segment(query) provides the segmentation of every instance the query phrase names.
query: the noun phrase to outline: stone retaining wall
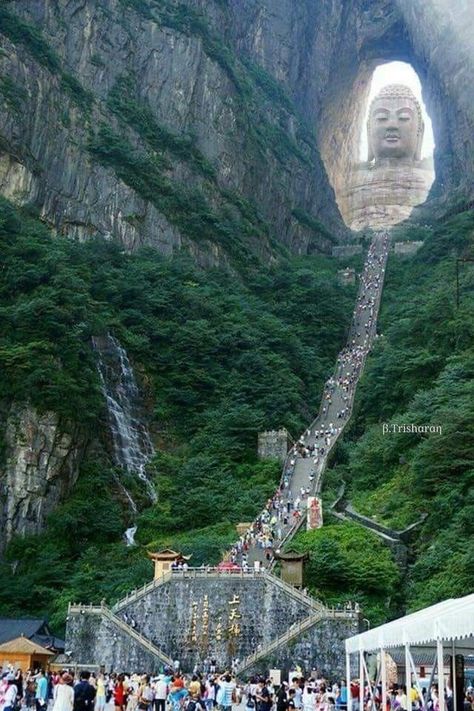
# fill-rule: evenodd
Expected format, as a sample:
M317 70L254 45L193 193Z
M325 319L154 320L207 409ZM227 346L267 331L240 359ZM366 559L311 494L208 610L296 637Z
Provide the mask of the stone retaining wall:
M399 255L403 255L410 256L416 253L420 248L423 244L423 241L405 241L401 242L395 242L393 246L393 250L395 254Z
M172 659L179 659L184 670L192 670L196 663L202 667L204 659L216 659L221 668L228 666L233 658L243 659L282 635L295 623L302 621L315 612L308 597L308 604L293 596L269 577L240 578L230 576L175 578L155 588L142 597L121 608L117 615L135 626L136 630ZM85 607L82 613L70 613L67 625L67 648L71 650L73 661L79 664L101 664L108 669L133 671L138 670L157 671L163 664L103 615L91 615ZM343 619L324 619L308 632L302 632L300 648L298 640L273 653L271 660L280 667L308 655L308 644L315 645L310 657L332 672L339 671L344 665L344 639L357 631L357 615Z
M401 534L397 531L381 524L368 517L356 512L349 503L344 510L347 516L360 523L366 527L379 532L395 540L401 540Z
M70 615L67 622L66 649L72 651L71 661L79 665L104 667L107 671L112 670L119 672L145 672L155 674L160 671L162 664L155 656L146 650L105 616L87 613L87 608L83 613Z
M359 633L359 621L355 619L351 622L347 620L324 620L300 636L256 663L246 671L246 676L266 673L271 669L294 670L297 664L306 670L317 670L321 676L332 680L345 678L344 640L348 637Z

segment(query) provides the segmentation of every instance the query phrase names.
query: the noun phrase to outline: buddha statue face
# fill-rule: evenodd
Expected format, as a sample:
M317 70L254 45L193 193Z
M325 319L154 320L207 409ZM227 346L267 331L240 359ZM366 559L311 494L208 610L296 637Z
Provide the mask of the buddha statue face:
M383 88L372 102L369 113L368 128L369 161L387 160L392 164L404 164L420 160L424 128L420 105L410 88L403 85L390 85Z

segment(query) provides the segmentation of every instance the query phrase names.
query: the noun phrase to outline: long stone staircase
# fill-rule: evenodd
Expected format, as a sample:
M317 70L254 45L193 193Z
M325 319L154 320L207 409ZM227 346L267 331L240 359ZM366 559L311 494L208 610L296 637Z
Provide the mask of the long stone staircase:
M328 608L319 601L304 593L300 590L282 580L282 579L263 570L261 574L273 585L279 587L289 596L303 604L308 606L315 614L319 614L325 616L332 615L333 611Z
M347 619L348 615L353 616L359 612L349 612L342 610L332 610L321 605L321 610L312 614L300 622L293 625L282 635L263 646L254 653L241 661L237 668L237 673L241 674L259 661L289 642L297 638L303 633L309 630L322 621L328 619Z
M295 455L290 451L284 464L280 487L284 492L284 504L290 499L294 502L298 497L301 488L310 489L311 495L319 495L322 488L323 477L330 453L350 420L358 381L363 371L368 353L376 336L377 320L382 294L385 270L389 247L389 232L381 231L374 235L364 267L361 282L347 341L347 349L363 349L363 355L354 366L350 366L352 382L347 390L343 390L339 385L331 386L327 385L323 393L320 411L303 435L305 445L314 445L319 448L324 444L324 454L319 456L317 464L313 464L312 457L303 458L298 456L285 490L284 483L290 469L290 461ZM306 523L306 509L302 507L300 518L286 526L278 526L281 531L281 536L274 539L273 550L282 549ZM256 560L272 571L275 564L274 557L268 562L264 550L252 543L248 552L248 561L251 566ZM330 438L329 444L314 436L315 431L326 430L331 423L337 426L337 431ZM349 366L339 358L332 376L334 383L346 375ZM344 419L337 418L340 410L346 410Z

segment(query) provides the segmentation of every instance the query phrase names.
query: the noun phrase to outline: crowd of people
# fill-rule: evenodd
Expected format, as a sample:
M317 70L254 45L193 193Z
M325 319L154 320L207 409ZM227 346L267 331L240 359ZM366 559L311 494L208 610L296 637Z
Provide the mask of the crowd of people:
M332 708L342 708L348 703L344 683L329 685L326 680L315 675L306 679L302 676L293 676L291 683L284 681L278 685L264 677L252 677L245 684L239 683L231 673L218 674L214 672L202 674L197 671L188 677L171 670L165 670L154 678L146 674L94 673L83 671L76 677L69 671L46 674L42 671L26 674L24 682L21 672L8 672L3 675L0 687L0 711L14 711L21 708L32 709L36 711L104 711L106 706L114 707L116 711L212 711L215 707L219 711L231 711L233 705L240 705L247 711L290 711L297 708L303 711L328 711Z
M368 352L375 335L377 311L382 289L386 261L389 248L389 234L379 236L371 243L360 279L359 293L355 307L347 345L338 355L335 373L325 384L320 413L309 429L305 431L291 449L286 460L280 487L273 498L269 499L264 509L257 518L231 549L229 558L232 562L242 566L245 572L254 562L271 563L274 551L299 523L305 511L308 497L315 492L318 474L322 469L326 456L343 429L350 414L354 392Z
M212 670L202 674L196 669L192 675L186 676L175 670L165 669L162 673L154 677L147 674L93 673L83 670L77 676L71 671L48 673L41 671L26 673L24 678L20 671L9 670L3 673L0 682L0 711L17 711L23 708L38 711L105 711L106 707L115 711L215 711L232 711L233 706L240 707L241 711L347 711L350 699L352 711L438 711L440 707L437 683L421 689L414 686L408 689L404 685L391 684L386 692L387 706L383 710L382 685L366 685L361 692L358 679L352 679L349 689L344 680L331 682L316 671L306 676L299 671L291 673L289 679L276 684L272 678L254 676L241 684L230 671L220 674ZM468 684L464 692L464 707L456 711L474 711L474 688ZM448 682L445 693L445 704L447 711L454 711L453 692Z
M187 678L178 672L168 669L155 677L145 674L105 673L83 670L76 676L73 671L65 670L59 672L29 671L23 676L22 672L10 669L2 673L0 681L0 711L18 711L22 709L38 711L104 711L106 707L121 711L210 711L216 706L222 709L230 709L233 703L240 703L242 689L230 673L201 675L197 673Z
M386 689L386 711L433 711L439 711L440 707L439 689L437 683L432 683L428 686L424 685L420 687L412 682L410 688L403 684L391 683ZM362 711L383 711L383 701L382 684L366 684L362 692ZM456 711L474 711L474 688L471 681L463 690L463 708L458 707ZM361 711L361 698L359 681L355 679L351 681L350 690L351 705L352 711ZM455 711L453 690L448 679L445 687L444 698L444 704L446 711Z

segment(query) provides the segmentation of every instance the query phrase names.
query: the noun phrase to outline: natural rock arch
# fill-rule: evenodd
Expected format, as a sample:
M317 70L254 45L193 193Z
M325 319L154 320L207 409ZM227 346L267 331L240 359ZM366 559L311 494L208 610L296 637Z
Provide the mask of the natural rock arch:
M433 10L439 3L435 0L429 0L425 5L432 5L432 13L414 8L413 0L392 0L388 2L370 3L371 11L361 15L354 10L353 22L359 29L356 35L356 56L348 56L344 49L344 37L332 68L332 75L318 121L319 145L329 178L337 197L343 192L351 164L357 162L359 142L372 75L378 65L392 61L403 61L412 65L421 80L424 101L433 123L436 145L434 158L436 177L429 197L444 199L451 193L468 194L472 188L463 178L466 167L471 174L474 169L472 138L472 90L467 81L467 69L461 66L462 46L470 55L468 43L456 42L449 49L443 32L450 36L459 30L459 18L442 17ZM445 57L447 66L456 66L455 75L447 73L441 55ZM474 16L473 10L466 5L465 13ZM374 32L374 20L378 17L378 31ZM439 49L428 53L430 43ZM473 67L473 58L469 57L468 66Z
M454 11L446 0L347 0L324 2L309 0L296 3L291 0L231 0L241 49L251 54L290 89L307 120L317 132L320 151L331 183L337 192L352 160L357 159L357 148L371 76L378 64L399 60L411 64L421 80L425 105L432 120L436 143L435 160L436 180L429 195L440 202L461 200L465 203L474 198L474 87L471 80L474 69L474 47L469 34L474 22L474 7L469 0L458 0Z

